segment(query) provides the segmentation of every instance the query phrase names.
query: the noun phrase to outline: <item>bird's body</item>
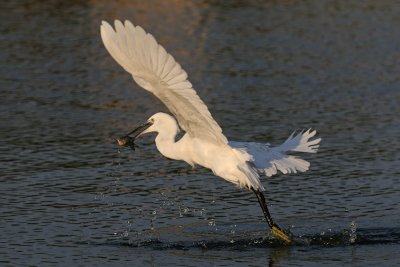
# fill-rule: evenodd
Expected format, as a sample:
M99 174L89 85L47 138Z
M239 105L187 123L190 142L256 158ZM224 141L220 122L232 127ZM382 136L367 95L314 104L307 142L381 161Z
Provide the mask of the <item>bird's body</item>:
M199 165L211 169L214 174L241 187L260 189L264 188L259 182L258 175L249 163L250 159L250 155L243 150L234 148L227 144L220 144L202 140L201 138L191 137L187 132L178 140L175 139L179 131L178 125L173 117L165 113L159 112L152 116L149 120L154 122L151 126L141 133L143 134L149 132L157 132L155 143L160 153L164 156L170 159L186 161L190 166Z
M134 26L128 20L123 25L118 19L115 23L115 30L105 21L101 27L101 35L105 46L116 61L127 71L132 75L134 80L142 87L152 93L164 103L174 116L159 112L150 117L145 124L118 140L119 145L129 145L134 148L132 140L141 135L150 132L157 132L155 140L158 151L167 158L184 161L193 166L198 165L211 169L214 174L242 188L247 188L256 194L264 213L265 218L275 234L285 240L290 240L272 220L267 208L263 194L264 188L260 181L260 173L270 177L278 172L289 173L303 172L309 169L309 162L286 153L291 151L313 153L317 151L321 139L310 140L317 132L309 130L296 135L292 134L281 146L272 147L268 144L263 144L251 142L231 142L224 136L220 127L212 117L207 107L199 97L187 78L187 74L174 59L162 46L157 43L153 36L147 33L139 26ZM180 128L185 132L182 138L176 139ZM134 138L129 136L135 134Z

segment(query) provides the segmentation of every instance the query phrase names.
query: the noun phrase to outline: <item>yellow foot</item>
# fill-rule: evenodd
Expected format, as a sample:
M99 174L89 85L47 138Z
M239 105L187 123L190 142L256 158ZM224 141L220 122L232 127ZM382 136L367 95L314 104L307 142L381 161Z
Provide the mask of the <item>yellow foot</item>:
M271 229L273 234L276 236L289 243L291 242L289 238L282 230L275 226L274 225Z

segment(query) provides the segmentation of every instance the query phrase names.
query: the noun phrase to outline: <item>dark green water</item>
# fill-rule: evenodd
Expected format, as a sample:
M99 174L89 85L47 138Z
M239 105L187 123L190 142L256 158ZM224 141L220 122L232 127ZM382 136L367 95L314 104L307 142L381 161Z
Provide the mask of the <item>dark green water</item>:
M400 245L400 6L397 1L92 1L2 1L0 12L0 266L352 266L398 266ZM203 168L192 169L184 163L164 159L157 152L150 136L142 139L136 152L118 148L114 143L115 138L143 122L152 114L165 109L159 101L134 84L129 76L110 57L101 43L99 25L103 19L110 21L117 19L129 19L152 33L188 72L190 80L230 139L235 140L280 143L294 130L313 127L323 139L319 153L305 157L311 162L311 170L303 174L278 176L264 180L273 217L284 228L292 233L297 242L287 247L269 234L255 198L251 193L239 190Z

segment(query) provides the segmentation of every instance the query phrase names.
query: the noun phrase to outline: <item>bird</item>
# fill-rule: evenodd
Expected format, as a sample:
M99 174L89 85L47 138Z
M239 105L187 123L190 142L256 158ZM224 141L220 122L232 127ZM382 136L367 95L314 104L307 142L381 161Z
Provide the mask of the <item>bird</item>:
M151 34L146 32L142 27L133 24L128 20L122 21L114 20L114 29L107 21L102 21L100 28L101 37L105 47L118 64L130 74L138 85L154 95L167 107L171 114L159 112L151 116L144 123L127 134L117 138L117 145L135 148L135 140L146 133L156 133L155 144L159 152L167 158L186 162L193 167L197 165L210 169L214 175L234 184L239 188L246 189L254 193L262 210L265 219L272 232L275 236L288 243L292 242L289 233L285 233L274 221L271 216L263 193L265 189L260 180L261 174L270 177L279 172L285 174L289 173L304 172L309 169L310 163L292 154L293 152L316 153L319 147L321 138L314 138L317 131L310 129L299 132L293 132L281 145L273 146L268 143L228 141L220 126L213 118L207 107L193 88L186 72L176 60L156 40Z

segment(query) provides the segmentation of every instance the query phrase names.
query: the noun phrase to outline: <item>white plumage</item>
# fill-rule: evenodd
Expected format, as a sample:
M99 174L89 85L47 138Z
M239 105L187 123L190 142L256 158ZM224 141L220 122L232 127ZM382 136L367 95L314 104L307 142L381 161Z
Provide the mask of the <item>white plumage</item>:
M301 152L316 153L319 146L320 138L309 141L309 139L316 135L316 131L309 130L303 133L300 133L294 136L294 132L282 145L276 147L272 147L267 142L266 144L250 142L229 142L230 145L237 148L244 148L247 152L253 156L252 162L259 172L264 174L269 177L273 176L279 171L285 174L289 173L304 172L309 169L310 163L302 159L292 155L286 154L291 151L296 152Z
M319 146L320 138L309 141L317 132L309 130L296 135L292 134L282 145L273 148L268 144L237 142L228 142L220 127L212 117L207 107L199 97L187 78L187 74L174 59L154 38L151 34L147 33L139 26L135 26L127 20L123 25L119 20L115 20L115 30L104 20L101 26L101 35L104 45L115 60L128 72L132 75L137 84L152 93L162 101L176 118L180 127L187 133L179 140L175 142L175 136L179 129L173 117L163 113L157 113L149 119L153 125L140 134L153 131L158 133L155 141L159 151L166 157L179 160L183 160L192 165L197 164L209 168L217 175L241 187L246 187L250 189L264 190L259 178L259 173L263 173L268 176L276 175L278 171L285 173L305 172L309 167L309 162L286 153L291 151L298 152L316 153Z
M159 45L151 34L147 33L139 26L134 26L129 21L125 21L125 27L120 21L115 20L115 32L108 23L103 21L101 28L101 35L104 45L115 60L128 72L132 75L134 80L142 87L152 93L162 101L176 118L183 130L192 136L213 142L227 144L227 140L219 126L212 117L206 106L199 97L193 88L191 83L187 80L187 74L175 60L171 55L167 53L163 47Z
M158 44L152 35L147 33L139 26L135 26L128 21L123 24L116 19L115 30L104 20L101 26L101 35L104 45L115 60L128 72L132 75L137 84L152 93L162 101L174 116L163 113L157 113L150 117L145 124L117 140L119 144L134 148L134 141L138 136L150 132L156 132L155 144L160 153L166 157L177 160L182 160L193 166L197 164L212 170L214 174L241 187L245 187L254 192L263 211L264 216L273 233L286 242L290 242L289 238L273 221L268 210L263 193L264 188L260 181L259 173L268 176L275 175L279 171L285 174L290 173L303 172L309 169L309 162L292 155L288 155L289 152L295 152L316 153L321 139L310 140L317 132L309 130L295 135L294 133L280 146L272 147L268 144L249 142L228 142L220 127L212 117L207 107L199 97L187 78L187 74L174 59L162 46ZM177 141L176 136L179 131L179 125L186 133Z

